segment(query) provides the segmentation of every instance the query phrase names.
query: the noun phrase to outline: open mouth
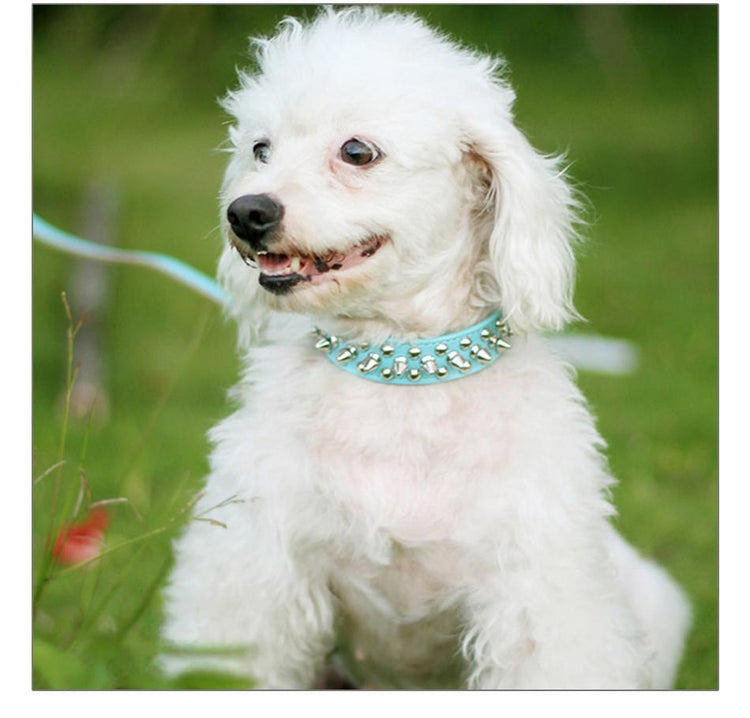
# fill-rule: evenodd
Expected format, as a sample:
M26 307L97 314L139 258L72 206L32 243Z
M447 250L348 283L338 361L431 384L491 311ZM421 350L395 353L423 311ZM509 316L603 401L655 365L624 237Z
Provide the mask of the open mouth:
M267 290L276 294L285 294L301 283L317 284L340 272L345 271L365 262L375 254L385 242L387 237L380 235L373 235L345 252L331 251L323 255L312 255L259 252L251 256L240 251L244 259L252 259L256 262L261 272L259 282Z

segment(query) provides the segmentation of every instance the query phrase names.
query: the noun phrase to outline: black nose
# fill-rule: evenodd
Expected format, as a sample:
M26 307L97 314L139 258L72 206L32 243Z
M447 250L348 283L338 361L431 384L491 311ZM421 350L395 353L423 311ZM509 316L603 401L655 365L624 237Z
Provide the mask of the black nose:
M248 242L254 249L259 250L264 248L266 243L273 235L280 223L284 210L284 206L267 194L262 194L244 195L231 202L227 211L227 218L234 234L239 238Z

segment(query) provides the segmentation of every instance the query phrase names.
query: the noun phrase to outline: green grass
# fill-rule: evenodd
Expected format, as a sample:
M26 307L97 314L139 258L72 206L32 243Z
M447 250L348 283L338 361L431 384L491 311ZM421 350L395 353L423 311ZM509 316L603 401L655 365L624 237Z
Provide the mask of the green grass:
M581 374L580 381L608 441L611 466L621 483L616 491L620 528L637 547L665 564L691 595L696 618L678 683L681 688L704 689L717 687L717 153L716 10L712 7L426 6L418 11L468 43L506 55L518 93L517 118L536 146L547 152L569 151L573 175L591 203L589 239L580 256L577 303L589 323L579 329L631 339L641 348L641 362L635 375L618 378ZM33 490L35 578L41 575L47 532L73 510L83 476L92 501L121 497L128 501L112 505L108 547L132 541L87 569L52 573L41 589L34 621L36 688L135 688L238 687L223 676L199 675L171 684L150 663L158 648L159 590L170 561L169 545L206 470L206 430L229 410L226 393L238 374L233 330L210 303L146 269L111 268L111 294L103 341L111 416L107 424L71 419L65 433L65 466L42 479ZM234 66L242 63L248 34L269 31L284 10L272 7L39 6L35 9L33 150L35 211L66 230L80 230L79 209L89 183L99 180L116 182L120 198L116 240L120 246L168 252L211 274L219 251L215 198L222 170L223 117L215 101L233 81ZM60 295L70 288L71 260L43 247L33 248L33 445L34 477L58 462L63 431L67 319Z

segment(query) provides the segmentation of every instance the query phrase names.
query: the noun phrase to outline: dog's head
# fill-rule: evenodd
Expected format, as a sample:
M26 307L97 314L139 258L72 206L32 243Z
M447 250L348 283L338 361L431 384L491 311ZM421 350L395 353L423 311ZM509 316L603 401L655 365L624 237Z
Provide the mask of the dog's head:
M574 200L556 160L538 155L512 122L513 92L501 76L499 61L458 48L414 18L365 8L325 12L307 26L287 19L273 39L255 41L257 72L240 75L241 87L228 95L223 104L235 120L230 130L231 156L221 195L221 219L228 243L219 271L233 298L237 317L246 323L262 307L386 322L406 332L439 332L500 307L518 331L558 328L572 315L573 236Z

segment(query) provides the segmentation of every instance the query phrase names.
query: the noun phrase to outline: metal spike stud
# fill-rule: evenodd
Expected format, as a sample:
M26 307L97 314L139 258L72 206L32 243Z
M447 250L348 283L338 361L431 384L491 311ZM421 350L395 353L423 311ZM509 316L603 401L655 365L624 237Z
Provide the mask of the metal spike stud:
M413 358L419 357L421 353L421 349L418 347L411 347L408 351L409 356Z
M402 356L394 358L393 367L396 376L400 376L404 374L407 368L408 363L406 358Z
M472 357L476 357L479 351L480 351L480 347L478 345L474 344L471 348L470 353Z
M327 351L331 349L332 344L329 338L324 336L318 340L315 344L315 348L322 351Z
M445 354L448 350L448 346L443 343L441 343L435 346L435 353L439 355L441 355Z
M356 347L350 346L342 349L337 355L337 360L342 363L345 363L352 359L357 353Z
M480 348L476 355L475 355L478 360L484 363L490 362L492 360L492 356L485 348Z
M438 367L437 372L437 377L441 379L447 376L449 370L445 367Z
M429 355L424 357L423 357L420 363L422 367L427 374L432 375L436 374L438 368L436 362L435 357Z
M456 351L451 351L447 356L448 362L453 366L463 372L468 371L471 367L471 363Z
M408 378L412 381L417 381L421 379L421 372L417 369L411 369L408 373Z
M502 349L510 349L511 345L507 342L500 338L498 338L496 343L496 347L499 352Z
M496 327L500 331L502 335L507 337L512 335L512 331L507 321L502 319L498 319L495 323Z
M385 368L381 370L381 375L384 379L389 380L393 379L394 374L393 370L389 368Z
M465 337L460 340L459 345L461 348L466 349L470 347L472 343L471 339L469 337Z
M490 338L491 334L490 330L485 328L481 330L480 336L482 340L486 341Z
M381 360L379 355L375 353L371 353L361 362L357 366L358 370L363 373L368 373L372 371L380 365Z
M393 355L394 351L395 351L393 346L386 344L385 344L381 346L381 351L384 356L389 356Z

